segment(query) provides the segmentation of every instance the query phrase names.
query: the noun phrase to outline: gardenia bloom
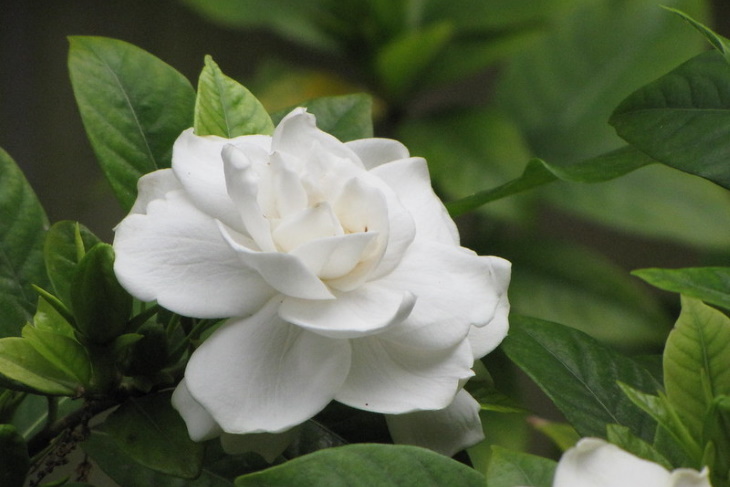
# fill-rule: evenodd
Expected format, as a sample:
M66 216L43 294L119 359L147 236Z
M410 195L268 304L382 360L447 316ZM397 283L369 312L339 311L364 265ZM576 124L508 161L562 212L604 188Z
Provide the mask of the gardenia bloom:
M597 438L584 438L578 442L576 446L566 451L558 463L552 487L711 487L708 470L698 471L690 469L677 469L671 472L657 464L637 457L615 446Z
M225 444L247 445L247 435L276 438L319 413L332 399L362 410L385 413L396 441L423 445L450 454L481 439L477 402L461 389L472 374L473 361L495 348L507 333L509 262L499 258L480 256L460 246L456 227L431 188L425 159L410 156L405 146L394 140L370 138L344 143L316 128L314 116L298 108L283 119L271 136L253 135L230 139L195 135L191 128L182 133L174 145L172 167L140 178L138 198L130 214L118 225L114 242L117 278L130 293L143 301L154 301L179 314L199 318L230 318L194 351L173 400L195 441L221 435Z

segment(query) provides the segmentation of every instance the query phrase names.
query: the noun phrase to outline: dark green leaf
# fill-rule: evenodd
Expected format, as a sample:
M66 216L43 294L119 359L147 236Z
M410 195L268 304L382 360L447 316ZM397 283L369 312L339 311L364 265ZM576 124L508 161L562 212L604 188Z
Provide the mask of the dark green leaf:
M559 180L574 182L589 183L601 182L616 178L655 162L640 152L630 147L626 147L570 166L555 166L539 159L533 159L528 163L520 177L495 188L477 193L468 197L455 201L447 203L447 207L452 215L456 216L475 209L484 204Z
M74 92L87 134L101 166L123 208L130 209L137 195L136 185L140 176L158 169L170 166L172 145L182 131L192 126L195 97L194 91L188 80L171 67L152 55L128 43L107 37L70 37L69 68Z
M270 117L262 105L250 91L236 81L224 74L210 56L205 56L205 66L199 77L197 96L195 106L194 126L196 135L202 136L209 135L214 135L226 138L232 138L243 135L260 134L270 135L273 131L274 127Z
M697 56L663 77L633 93L618 107L611 118L611 123L621 137L658 161L683 171L703 177L726 188L730 188L730 171L726 162L730 156L730 65L718 52L709 52Z
M388 486L397 487L405 486L438 487L449 485L464 487L482 487L485 481L483 476L474 470L451 459L422 448L381 444L358 444L323 450L290 461L282 465L237 478L235 482L236 487L289 487L293 485L300 487L337 487L345 485L352 487Z
M48 225L44 211L25 178L10 156L0 148L0 337L19 335L22 325L31 319L36 305L37 297L30 284L47 285L47 279L43 263L43 238Z
M648 441L653 439L655 423L622 394L616 381L630 384L640 389L654 391L660 387L648 372L632 360L617 353L581 332L558 324L512 314L510 321L510 332L502 345L507 355L543 389L581 436L606 437L605 424L619 424L629 427L634 434Z
M352 94L318 98L298 104L297 106L306 107L308 111L317 117L317 127L344 142L373 136L372 115L372 98L365 94ZM272 114L272 118L277 125L281 120L292 109L285 109Z
M25 481L26 475L30 466L30 460L25 442L12 425L6 424L0 425L0 484L4 487L22 487Z
M153 470L166 474L189 479L195 478L200 474L204 450L203 444L192 441L189 437L185 424L177 411L172 408L169 392L137 398L130 398L109 416L102 427L103 431L112 437L122 451L140 464Z
M0 376L21 384L19 388L40 394L74 396L80 392L83 385L73 376L60 369L38 352L28 340L18 337L0 338ZM8 384L14 388L14 384Z
M659 464L663 466L668 470L672 470L673 465L650 444L632 434L630 430L623 426L613 424L607 426L607 438L609 442L618 446L622 449L636 456Z
M93 343L98 344L108 343L122 333L125 329L132 310L132 298L122 287L118 282L113 270L114 252L111 245L100 243L95 246L86 254L78 265L73 277L70 297L78 331Z
M685 20L705 37L712 45L716 49L730 62L730 39L727 38L715 32L705 25L683 12L679 10L668 7L664 7L668 10L678 15Z
M551 487L554 474L557 465L555 461L546 458L524 453L511 451L500 447L494 446L492 456L487 475L487 486L492 487L513 487L522 485L533 487Z
M697 442L701 442L704 422L714 398L721 395L730 395L730 356L727 345L730 341L730 318L698 300L683 297L681 314L667 341L664 353L664 378L666 393L669 402Z
M232 483L224 478L207 470L203 470L197 478L193 480L176 477L164 474L142 466L126 453L114 439L104 432L92 431L91 437L83 443L82 447L107 475L120 485L126 487L148 486L161 487L232 487ZM130 468L131 464L135 468Z
M730 268L722 267L702 267L700 268L666 269L654 268L642 269L634 271L632 273L654 286L665 290L683 294L687 296L697 298L709 303L730 309Z
M78 263L87 251L101 241L92 232L78 222L68 221L61 221L52 225L46 236L44 248L44 255L47 272L56 294L66 306L70 308L70 290L72 277Z

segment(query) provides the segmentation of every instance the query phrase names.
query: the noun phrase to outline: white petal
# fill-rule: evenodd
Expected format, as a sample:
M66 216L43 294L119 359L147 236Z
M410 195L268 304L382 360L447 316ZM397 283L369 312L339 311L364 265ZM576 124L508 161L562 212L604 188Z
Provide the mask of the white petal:
M259 205L258 198L260 179L247 152L229 144L222 149L222 156L224 163L224 170L228 194L235 204L246 231L257 244L260 249L266 251L275 251L276 247L272 238L270 224Z
M233 231L219 223L219 232L230 246L236 253L240 263L259 274L265 282L278 291L288 296L309 299L333 299L334 297L323 282L294 255L277 252L262 252L252 249L243 243Z
M183 188L171 169L163 169L143 175L138 181L137 186L138 194L134 204L129 213L138 213L145 214L148 205L152 200L163 198L167 192L178 190Z
M282 157L280 153L276 152L271 155L270 162L273 176L272 187L272 196L278 217L284 218L290 214L305 208L308 204L308 196L305 190L299 175L285 164L286 158Z
M279 315L285 320L312 331L333 338L352 338L370 335L405 319L411 311L415 302L415 297L410 292L396 293L373 284L350 292L332 291L336 299L327 301L317 301L287 298L283 302L279 309Z
M326 338L285 322L275 314L280 301L274 299L256 314L246 319L233 319L217 330L193 353L185 372L186 382L191 394L212 416L225 432L239 434L285 431L311 418L328 404L345 379L350 368L351 351L347 341Z
M584 438L579 441L576 446L565 452L560 461L556 470L553 485L561 487L615 487L638 486L669 486L670 473L659 465L636 457L603 440L595 438Z
M696 470L684 468L674 470L670 476L670 480L666 487L712 487L709 478L709 470L705 467L701 472L697 472Z
M433 191L426 162L423 158L408 158L379 166L370 172L377 176L387 183L396 193L401 203L410 213L414 220L418 237L445 243L459 244L458 230L443 204Z
M233 202L228 195L226 187L222 157L221 152L224 146L244 140L249 144L255 144L265 148L270 147L271 137L260 135L245 136L232 139L227 139L215 136L196 136L191 128L180 134L173 147L172 169L184 188L197 207L209 215L224 222L233 228L240 229L240 216Z
M366 274L356 267L372 257L374 246L379 235L376 231L366 233L356 233L320 239L303 244L292 251L291 255L298 257L308 269L324 280L331 280L349 276L354 283L354 274L362 276L355 287L359 287L365 280Z
M327 154L332 157L344 159L360 166L360 160L355 153L335 137L317 128L315 116L306 112L305 108L297 108L284 117L276 128L272 136L272 150L291 154L301 158L305 165L317 164L316 156L322 153Z
M201 318L214 318L247 315L263 306L275 292L259 275L242 265L237 255L220 235L216 222L193 206L184 193L175 191L167 194L165 199L157 199L148 204L147 215L133 214L125 218L116 229L114 244L116 256L114 268L119 281L132 295L144 301L158 300L159 304L179 314Z
M430 449L447 456L452 456L459 451L472 446L484 439L483 431L479 415L480 405L471 395L462 389L451 404L446 409L431 411L421 411L399 415L386 415L386 419L391 436L395 443L414 445Z
M417 302L411 314L403 323L384 332L384 338L398 341L403 340L416 346L427 348L450 346L465 339L472 325L484 325L492 320L509 283L510 262L494 257L479 256L467 249L417 239L409 248L399 266L390 274L378 281L391 289L406 289L416 294Z
M369 170L380 165L397 160L408 158L410 155L408 149L401 143L395 140L380 138L366 138L347 142L345 145L354 152L355 152L362 162L365 168Z
M500 297L493 319L485 325L481 326L472 326L467 337L472 349L474 358L477 359L483 357L495 349L503 340L507 335L509 327L508 317L510 308L507 292Z
M190 394L184 378L183 378L174 391L171 400L173 407L179 412L186 424L190 438L194 441L203 441L217 437L221 434L222 430L212 417Z
M344 234L343 230L333 212L328 202L322 202L313 207L303 209L282 220L273 232L274 241L280 250L287 253L308 242L322 238L339 236Z
M352 347L352 367L346 381L335 396L336 400L355 408L388 414L399 414L422 410L443 409L451 403L464 381L473 375L471 369L473 358L468 343L464 342L445 350L425 350L402 343L394 343L379 339L379 335L349 340Z
M300 427L295 427L286 431L279 433L255 433L242 435L225 433L221 434L221 444L225 452L232 455L253 452L257 453L263 457L267 462L272 463L292 443L299 433Z

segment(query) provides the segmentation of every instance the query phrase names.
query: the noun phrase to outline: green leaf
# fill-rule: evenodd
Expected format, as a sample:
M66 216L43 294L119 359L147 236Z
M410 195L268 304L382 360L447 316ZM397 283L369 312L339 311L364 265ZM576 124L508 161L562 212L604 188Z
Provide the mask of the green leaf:
M704 424L704 443L712 445L707 456L708 450L706 448L706 456L703 460L703 464L708 465L711 473L712 485L716 487L720 487L727 486L730 481L730 397L725 395L714 398Z
M22 335L33 347L39 353L59 370L76 382L84 386L88 386L91 378L91 364L83 346L75 339L44 329L27 324L22 331Z
M389 97L396 100L401 99L417 86L417 81L424 76L425 72L437 56L444 48L451 38L453 31L453 25L449 22L442 21L418 30L407 32L388 43L377 53L375 61L375 69L380 81Z
M697 298L709 303L730 309L730 268L722 267L702 267L698 268L669 269L651 268L636 270L631 273L652 285L661 289L682 294L689 297Z
M549 438L562 452L574 446L579 441L580 437L573 427L565 423L550 421L540 418L532 417L527 419L534 428Z
M18 337L0 338L0 376L18 383L18 385L11 382L8 386L14 389L28 390L32 392L49 395L76 396L82 389L83 385L72 375L57 367L36 350L29 340Z
M28 470L30 466L30 460L25 442L12 425L6 424L0 424L0 484L4 487L23 487Z
M171 165L172 144L181 132L192 125L195 100L194 90L187 79L171 67L147 52L126 42L107 38L74 36L70 38L69 69L74 93L88 137L104 172L123 208L129 211L136 197L139 176Z
M86 254L78 265L73 277L70 297L78 331L93 343L98 344L108 343L124 332L132 310L132 298L118 282L113 269L114 257L113 246L101 243L95 246Z
M373 137L372 110L372 98L365 94L350 94L318 98L298 104L297 106L304 107L317 118L317 127L344 142L365 138ZM277 125L285 115L289 113L294 107L272 113L272 118Z
M665 395L661 393L657 396L641 392L627 385L619 383L619 387L630 401L657 421L662 430L657 431L655 446L661 446L662 431L668 434L679 446L683 448L693 463L692 465L682 465L696 468L700 466L702 454L701 449L677 414ZM663 450L659 451L668 457L667 453L675 453L671 447L669 452Z
M332 487L346 485L350 487L368 487L376 485L380 487L397 486L439 487L449 485L464 487L482 487L485 481L482 475L470 468L451 459L425 449L409 446L378 444L357 444L322 450L290 461L282 465L273 467L264 471L238 477L235 482L236 487L288 487L294 485L301 487Z
M103 431L111 436L117 443L120 449L138 463L146 467L162 473L188 479L194 479L200 474L204 450L203 444L194 442L189 437L185 424L177 411L172 408L170 394L164 393L138 398L130 398L109 416L102 427Z
M520 177L492 189L479 192L473 195L446 204L451 215L456 216L475 209L484 204L560 180L573 182L590 183L602 182L619 177L649 164L656 162L631 147L626 147L576 164L565 166L552 165L539 159L530 160Z
M93 430L90 438L81 445L84 450L108 476L121 486L186 487L232 487L233 483L208 470L204 469L198 477L193 480L167 475L140 465L121 448L117 441L108 434ZM131 464L135 468L130 468Z
M730 154L730 65L718 52L708 52L693 58L668 74L633 93L616 109L610 121L620 136L658 161L685 172L703 177L726 188L730 188L730 171L726 163Z
M3 185L0 189L0 337L17 336L25 322L30 320L35 309L37 297L30 284L47 285L47 279L44 268L42 251L44 235L48 225L44 211L24 176L10 156L0 148L0 181Z
M68 221L61 221L52 225L46 236L44 247L44 256L47 272L56 294L66 306L70 308L70 291L72 277L79 262L85 253L100 241L92 232L78 222Z
M617 353L581 332L558 324L512 314L510 321L510 332L502 345L509 358L528 374L553 401L581 436L606 437L605 425L614 423L629 427L634 434L648 441L652 440L655 430L655 423L622 394L616 381L627 383L644 390L656 391L659 387L649 372L632 360Z
M696 299L682 298L682 313L668 338L664 353L664 377L667 399L697 442L701 442L704 422L714 398L721 395L730 395L730 355L726 346L730 341L730 319L722 313Z
M75 332L73 327L68 321L66 317L62 314L42 296L38 300L38 304L36 312L33 318L33 325L39 329L45 331L75 339Z
M520 485L535 487L551 487L554 474L557 465L555 461L546 458L524 453L511 451L500 447L494 446L487 476L487 486L492 487L514 487Z
M198 83L198 90L195 106L194 126L196 134L200 136L214 135L226 138L232 138L243 135L262 134L269 135L273 132L274 126L268 114L257 98L247 89L236 81L224 74L209 54L205 59L205 66L200 75Z
M669 11L675 13L686 21L706 38L712 45L716 49L722 54L729 63L730 61L730 39L727 38L715 32L705 25L683 12L679 10L668 7L664 7Z
M613 424L607 426L607 438L609 442L618 446L625 451L639 457L661 465L668 470L673 470L673 465L650 444L632 434L628 428Z

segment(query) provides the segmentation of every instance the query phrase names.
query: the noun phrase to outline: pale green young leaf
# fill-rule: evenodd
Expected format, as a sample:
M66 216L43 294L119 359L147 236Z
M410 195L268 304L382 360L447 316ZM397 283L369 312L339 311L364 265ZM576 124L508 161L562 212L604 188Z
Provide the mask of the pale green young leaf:
M205 56L205 66L200 75L198 83L198 90L195 104L194 127L196 135L202 136L209 135L214 135L226 138L233 138L239 136L257 134L270 135L273 131L274 127L270 117L258 99L245 87L233 79L224 74L210 56Z
M641 269L633 271L632 274L661 289L682 294L686 296L696 298L730 310L730 268L724 267L700 267L696 268L668 269L654 268Z
M52 364L55 368L85 387L89 385L92 372L89 358L83 346L73 338L56 333L50 330L26 324L22 331L23 338L31 344L36 351Z
M36 312L33 318L33 325L39 329L69 338L75 339L75 333L73 327L61 313L42 296L38 298L38 304Z
M703 464L709 465L712 481L712 485L716 487L727 487L730 483L730 396L722 395L714 398L704 422L704 431L703 438L706 446Z
M372 98L366 94L349 94L347 95L321 97L306 101L296 105L305 108L316 117L317 127L344 142L365 138L373 137L372 106ZM272 118L277 125L294 107L272 113Z
M162 473L188 479L194 479L200 474L204 450L203 444L190 440L185 424L177 411L171 407L170 393L161 393L127 400L106 419L102 430L113 438L121 450L141 465Z
M607 426L607 438L609 442L636 456L661 465L669 470L673 469L671 463L649 443L635 436L630 429L619 425L611 424Z
M123 208L130 209L136 197L138 177L153 171L170 166L173 143L182 131L192 126L195 92L187 79L173 68L154 56L131 44L111 38L75 36L70 38L70 47L68 63L73 90L88 137L104 172Z
M41 394L49 395L76 396L82 389L83 385L73 376L60 369L38 352L29 340L18 337L0 338L0 377L10 380L8 385L19 389Z
M574 446L580 440L580 436L572 426L566 423L546 420L538 417L533 417L528 419L531 426L551 440L562 452Z
M41 205L29 184L13 160L4 150L0 150L0 337L17 336L25 322L30 321L36 306L37 294L33 291L32 284L46 286L48 281L43 264L43 239L48 226L47 218Z
M554 474L557 464L554 460L534 455L509 450L496 446L494 446L487 476L487 486L492 487L514 487L519 486L542 487L551 487Z
M286 463L263 471L239 477L235 481L236 487L289 487L293 485L300 487L337 487L345 485L352 487L369 487L373 486L386 487L438 487L449 485L464 487L484 487L485 480L483 476L471 468L456 461L428 450L411 446L379 444L356 444L334 448L330 448L297 458Z
M673 330L668 337L664 353L664 377L667 399L698 443L702 440L704 422L714 398L721 395L730 395L730 356L727 345L730 341L730 319L722 313L695 299L682 297L682 311Z
M660 387L648 371L632 360L616 352L580 331L559 324L512 314L510 321L510 333L501 345L509 358L519 366L553 401L581 436L606 437L605 425L614 423L629 427L636 435L648 441L653 439L656 423L621 393L617 381L625 382L643 390L655 391Z
M77 222L69 221L60 221L53 224L46 235L44 246L44 258L48 275L53 286L55 293L66 306L70 307L70 290L72 277L77 265L85 253L101 241L89 229Z

